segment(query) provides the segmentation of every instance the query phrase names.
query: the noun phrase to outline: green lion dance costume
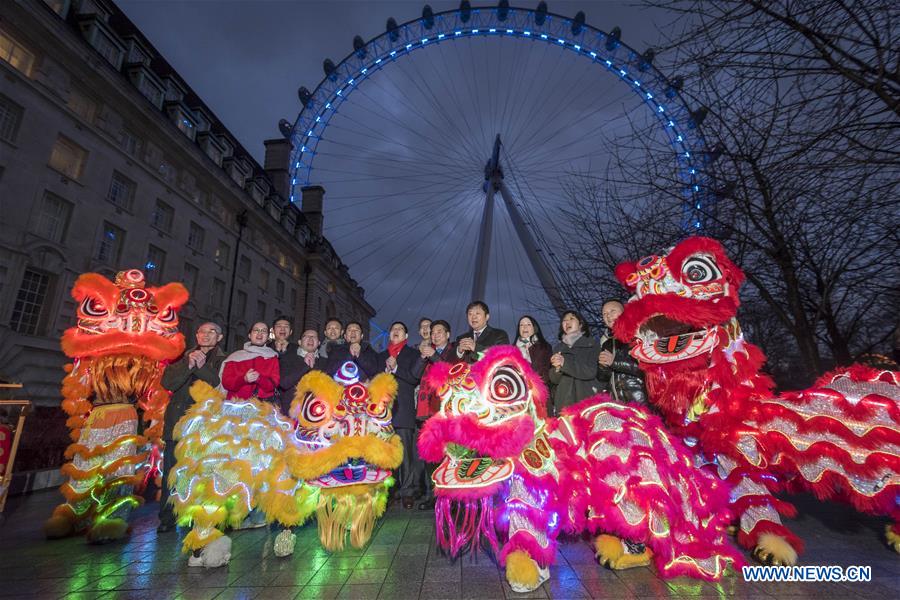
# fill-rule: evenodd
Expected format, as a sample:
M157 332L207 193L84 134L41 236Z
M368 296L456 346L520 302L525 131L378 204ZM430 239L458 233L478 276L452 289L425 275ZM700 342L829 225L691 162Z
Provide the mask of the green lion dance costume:
M300 380L289 412L296 424L280 415L273 405L255 400L231 400L201 381L190 388L195 404L176 426L178 461L168 480L174 490L170 500L182 525L194 525L184 542L184 551L192 551L190 565L213 567L228 564L231 540L220 530L226 526L237 527L255 509L263 512L268 520L288 527L300 525L315 514L322 544L328 550L342 550L348 537L353 547L363 547L370 539L376 519L384 513L389 488L393 483L390 472L402 462L402 446L391 425L391 406L398 390L395 378L381 373L365 384L360 382L356 364L347 362L333 379L321 371L310 372ZM284 557L293 551L293 536L287 528L276 538L275 553Z

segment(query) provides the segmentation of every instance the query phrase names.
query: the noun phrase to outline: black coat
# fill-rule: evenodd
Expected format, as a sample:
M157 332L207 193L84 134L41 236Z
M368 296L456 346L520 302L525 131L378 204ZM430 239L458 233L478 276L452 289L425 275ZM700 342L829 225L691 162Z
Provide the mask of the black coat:
M377 374L383 371L384 365L383 361L379 362L377 353L368 342L364 341L360 343L361 349L358 357L354 358L350 352L350 344L344 344L332 346L328 351L328 356L325 370L330 376L334 376L345 362L350 361L355 362L360 370L360 379L364 380L372 378Z
M602 391L601 383L597 378L598 357L600 350L599 343L591 337L583 336L576 340L571 348L564 343L560 342L553 348L553 353L561 353L564 358L564 363L560 371L551 366L549 376L554 408L557 414L565 408Z
M214 387L220 384L219 374L221 365L226 357L225 353L217 346L208 353L206 362L199 368L189 368L189 355L196 347L187 351L176 361L166 366L161 379L161 385L172 393L171 397L165 411L164 420L163 439L171 442L175 426L194 403L189 391L192 384L199 379Z
M299 353L299 346L290 346L288 350L279 356L280 378L278 389L280 404L282 411L287 414L294 397L294 391L301 378L312 370L326 371L327 360L315 354L314 367L311 369Z
M476 341L474 352L470 351L461 354L457 353L457 357L468 363L473 363L477 361L477 353L483 352L488 348L500 345L507 345L510 343L506 331L499 329L493 328L487 325L482 332ZM474 337L474 333L471 329L456 338L457 346L460 340Z
M408 346L403 346L397 358L397 368L393 374L398 384L398 392L392 408L392 423L395 428L416 428L416 412L415 389L419 383L424 372L425 362L418 351ZM377 355L383 373L389 354L386 350Z
M628 353L628 347L611 336L602 344L601 349L612 353L614 357L612 364L608 367L598 365L598 378L615 401L622 402L639 402L646 403L647 397L644 381L644 373L639 367L638 362Z

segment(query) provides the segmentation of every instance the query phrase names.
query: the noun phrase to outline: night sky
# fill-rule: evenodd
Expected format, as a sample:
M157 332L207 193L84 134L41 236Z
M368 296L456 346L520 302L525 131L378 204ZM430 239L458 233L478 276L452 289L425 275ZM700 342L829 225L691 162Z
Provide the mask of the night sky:
M326 187L326 233L377 311L376 321L383 326L398 318L414 325L420 315L448 319L457 334L464 324L464 309L470 294L478 227L484 200L482 171L496 133L502 134L505 180L548 251L562 261L572 225L559 217L567 185L574 173L616 178L608 169L607 145L648 124L649 113L616 78L566 51L522 40L491 38L449 43L416 52L367 79L332 120L313 166L312 182ZM401 23L421 16L422 2L172 2L119 0L119 6L256 159L263 163L263 140L278 137L278 119L294 121L301 107L296 92L301 85L313 90L323 77L322 62L327 57L337 63L351 51L354 34L368 40L382 33L389 16ZM549 337L555 335L558 324L518 242L498 194L494 214L494 242L485 300L492 306L492 324L511 331L522 313L537 315ZM550 11L571 17L583 9L590 24L607 31L620 25L623 40L638 50L657 44L666 17L621 2L548 2ZM435 12L459 7L457 2L430 2Z

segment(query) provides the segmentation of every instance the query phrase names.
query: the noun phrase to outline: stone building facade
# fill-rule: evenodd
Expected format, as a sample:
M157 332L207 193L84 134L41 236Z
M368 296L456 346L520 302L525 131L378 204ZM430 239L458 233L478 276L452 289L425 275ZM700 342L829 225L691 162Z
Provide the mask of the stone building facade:
M90 270L112 275L120 269L141 267L152 282L182 281L192 295L182 314L183 331L190 332L205 319L228 325L227 349L241 344L251 323L284 314L293 317L296 336L303 326L321 330L327 315L368 323L374 311L322 233L322 188L305 189L302 209L286 201L289 143L282 139L266 141L266 165L259 165L117 7L107 0L11 0L0 3L0 342L0 377L25 383L25 396L39 405L58 406L64 358L59 348L60 334L74 323L75 303L68 294L77 275Z

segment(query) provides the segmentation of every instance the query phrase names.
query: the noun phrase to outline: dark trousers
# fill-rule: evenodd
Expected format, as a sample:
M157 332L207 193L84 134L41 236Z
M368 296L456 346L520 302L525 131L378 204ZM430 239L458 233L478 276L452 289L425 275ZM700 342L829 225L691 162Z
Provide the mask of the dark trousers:
M432 475L437 465L433 463L428 463L420 459L416 461L415 470L415 483L420 486L424 493L423 501L429 501L434 498L434 489ZM424 422L419 422L419 431L424 424Z
M160 504L159 517L161 524L174 526L176 522L175 516L171 506L167 503L170 495L170 489L168 483L168 477L171 470L176 464L175 452L176 442L172 440L166 440L163 456L162 473L162 478L160 494Z
M403 448L403 457L399 470L397 480L398 484L397 491L397 496L401 498L411 497L415 497L419 490L418 481L416 477L418 470L417 465L421 463L418 457L416 445L416 430L412 428L396 428L395 433L400 437Z

